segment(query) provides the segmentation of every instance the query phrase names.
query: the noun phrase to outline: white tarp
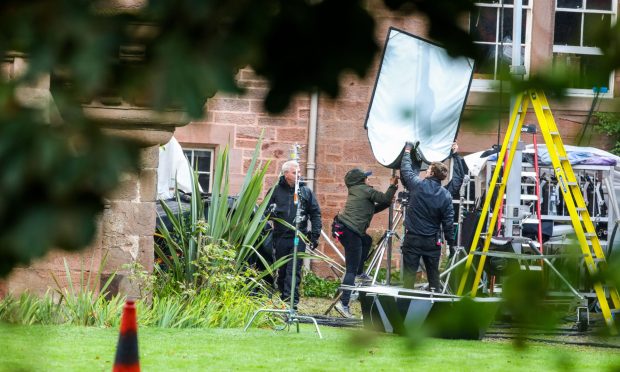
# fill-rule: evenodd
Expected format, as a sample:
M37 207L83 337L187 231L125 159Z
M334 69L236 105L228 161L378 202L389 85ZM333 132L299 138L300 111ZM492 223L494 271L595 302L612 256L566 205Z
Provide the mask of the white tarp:
M182 148L176 139L173 136L168 143L159 148L158 180L157 183L157 198L164 200L174 197L175 193L175 184L181 192L192 193L192 173L190 165L183 152Z
M417 149L427 162L445 160L450 154L451 146L456 137L460 118L467 96L473 73L474 61L465 57L455 58L450 57L444 48L394 28L390 28L366 121L366 127L373 153L378 162L385 166L396 167L406 141L421 143Z
M620 171L620 157L603 150L591 147L584 147L565 145L564 147L572 165L610 165L615 167L616 171ZM485 151L479 151L465 156L464 159L469 169L470 176L478 176L488 160L496 161L497 153L490 154L488 157L480 157ZM538 144L538 150L539 162L542 164L549 164L550 160L547 149L546 144ZM522 152L525 154L534 154L534 144L528 144ZM613 179L619 179L620 173Z

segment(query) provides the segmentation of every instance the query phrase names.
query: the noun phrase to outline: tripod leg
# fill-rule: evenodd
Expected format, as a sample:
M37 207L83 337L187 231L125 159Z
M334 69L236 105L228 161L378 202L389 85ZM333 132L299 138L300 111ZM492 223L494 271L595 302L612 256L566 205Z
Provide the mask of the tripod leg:
M334 302L332 302L330 306L328 308L324 314L324 315L328 315L330 311L331 311L340 299L341 298L343 293L342 290L341 290L336 297ZM317 328L318 330L318 327Z

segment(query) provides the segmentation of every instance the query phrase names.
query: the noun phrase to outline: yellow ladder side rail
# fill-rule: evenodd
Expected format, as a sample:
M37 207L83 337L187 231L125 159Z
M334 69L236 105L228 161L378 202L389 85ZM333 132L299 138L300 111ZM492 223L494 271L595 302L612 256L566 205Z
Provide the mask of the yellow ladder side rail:
M560 136L553 136L553 141L559 155L566 160L560 159L560 164L566 176L566 179L569 183L569 188L574 199L575 203L581 214L577 213L582 218L572 222L575 223L583 223L587 232L594 234L593 239L591 239L592 247L596 257L606 266L606 259L596 232L595 228L579 187L577 184L577 180L571 165L567 158L567 154ZM539 94L540 100L543 105L543 112L548 119L545 124L548 124L549 128L557 133L557 125L551 113L550 109L545 109L544 107L548 107L548 103L544 94Z
M560 135L551 136L552 130L556 132L557 127L547 103L543 93L530 91L529 95L545 140L560 188L564 196L564 201L568 211L589 272L593 275L599 271L593 257L585 234L586 230L592 237L591 242L596 253L596 242L600 253L604 257L602 250L580 191L574 189L568 182L577 182L568 159ZM598 281L593 285L604 317L609 326L613 325L613 319L602 284ZM614 304L616 304L617 290L610 288ZM575 204L580 204L585 213L580 215ZM585 227L584 232L583 220Z
M521 117L524 117L527 110L528 103L526 95L519 95L516 99L514 107L507 130L507 134L504 139L502 146L498 155L498 165L495 169L491 178L481 213L470 248L464 271L461 277L457 291L457 295L462 295L466 284L470 269L473 263L474 253L478 244L484 223L488 218L488 213L490 205L495 189L501 168L499 164L500 159L504 159L510 143L510 135L517 122L517 117L523 105L524 109L521 112ZM494 220L487 227L492 229L494 226ZM481 263L483 267L485 256L481 256ZM496 219L498 214L496 211L491 217ZM520 131L514 134L519 135ZM524 98L526 98L524 103Z
M595 228L585 202L572 167L568 159L564 145L558 131L557 125L550 110L546 96L543 94L538 94L540 101L543 106L543 111L548 118L547 123L553 131L559 134L553 138L554 142L559 152L566 160L560 162L563 166L571 190L576 202L576 204L579 209L581 219L577 219L576 223L583 223L587 232L592 235L591 244L596 258L600 260L597 266L599 271L605 271L607 268L607 261ZM615 308L620 310L620 296L616 287L608 287Z
M516 129L515 135L513 138L513 143L510 147L506 161L503 166L504 171L501 184L497 194L495 205L493 209L491 221L489 223L490 228L487 229L488 233L483 246L482 253L473 283L472 282L471 297L476 297L478 286L482 277L485 262L487 256L485 255L489 250L491 240L499 215L499 208L503 205L502 201L505 194L507 183L516 153L517 145L521 135L521 129L524 123L527 111L529 100L526 98L524 102ZM499 157L496 166L501 168L500 158Z

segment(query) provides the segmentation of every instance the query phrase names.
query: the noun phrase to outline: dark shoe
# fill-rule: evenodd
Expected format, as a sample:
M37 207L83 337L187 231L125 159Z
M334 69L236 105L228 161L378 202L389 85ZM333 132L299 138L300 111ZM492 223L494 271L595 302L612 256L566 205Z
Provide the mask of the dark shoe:
M342 316L345 318L353 318L353 315L350 313L349 308L348 306L344 306L341 302L338 302L334 307L337 312Z
M372 283L373 279L373 278L364 273L363 274L357 275L355 279L356 281L357 282L363 284L368 284Z

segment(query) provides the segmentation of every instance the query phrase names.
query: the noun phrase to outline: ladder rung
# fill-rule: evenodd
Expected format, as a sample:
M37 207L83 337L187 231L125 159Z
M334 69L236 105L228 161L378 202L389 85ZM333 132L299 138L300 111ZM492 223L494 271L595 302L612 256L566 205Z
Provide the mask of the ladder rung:
M521 183L521 186L526 186L531 187L536 186L535 182L534 184L530 183Z
M538 197L536 195L522 194L521 193L520 199L526 201L534 201L538 200ZM506 195L504 195L504 200L506 197Z
M550 135L559 135L559 132L557 131L552 131L551 130Z
M576 182L568 182L566 183L570 186L578 186L578 183Z
M542 271L542 267L539 265L521 265L521 270Z
M537 175L537 173L532 171L533 172L527 171L523 171L522 173L521 171L521 176L524 177L536 177Z
M559 160L562 161L566 161L569 159L565 156L559 156Z
M587 209L587 208L578 207L577 206L576 211L580 213L588 210Z
M597 236L596 233L584 233L584 236L587 238L591 238Z

